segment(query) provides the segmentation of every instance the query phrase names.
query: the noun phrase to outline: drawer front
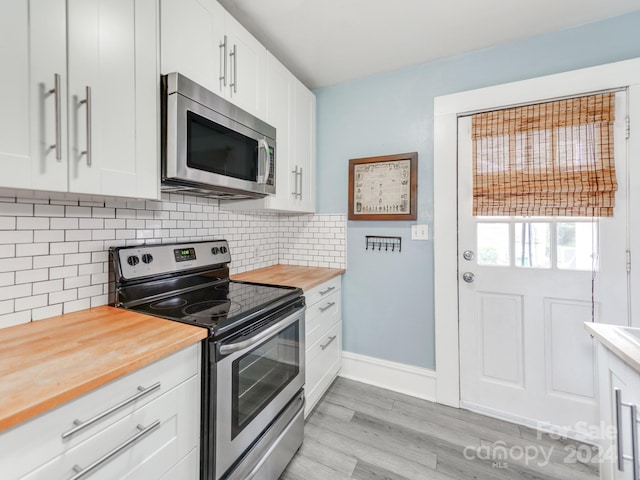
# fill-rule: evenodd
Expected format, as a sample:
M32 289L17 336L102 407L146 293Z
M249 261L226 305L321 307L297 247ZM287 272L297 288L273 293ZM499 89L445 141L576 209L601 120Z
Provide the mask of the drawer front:
M324 335L314 344L307 349L306 356L306 391L312 391L333 365L340 362L341 342L341 322L338 322Z
M94 480L131 479L158 479L176 465L180 459L188 454L190 450L181 451L178 433L184 420L184 407L180 407L180 395L186 395L190 397L199 394L199 377L194 377L182 385L162 395L133 413L102 430L96 435L84 441L27 475L21 480L72 479L79 469L84 469L96 462L101 463L84 477ZM194 429L199 429L195 424ZM137 436L137 440L131 441Z
M341 287L341 276L338 276L306 292L305 293L306 302L308 307L312 306L316 303L322 300L330 295L339 291Z
M329 305L334 302L329 302L326 306L326 310L313 316L310 315L306 317L306 323L305 328L306 334L305 341L307 346L313 345L324 335L326 335L327 331L337 322L340 320L340 306L336 301L333 305ZM319 302L314 308L318 306L323 306L326 302Z
M198 373L200 366L200 344L195 344L92 391L53 410L19 425L0 435L0 450L15 452L10 461L6 459L0 460L0 471L10 472L9 478L17 478L34 468L73 448L147 404ZM74 420L85 422L113 409L115 410L63 440L62 435L75 427ZM128 402L126 401L139 394L138 398ZM143 387L147 392L141 392L138 387ZM159 382L159 387L151 388Z

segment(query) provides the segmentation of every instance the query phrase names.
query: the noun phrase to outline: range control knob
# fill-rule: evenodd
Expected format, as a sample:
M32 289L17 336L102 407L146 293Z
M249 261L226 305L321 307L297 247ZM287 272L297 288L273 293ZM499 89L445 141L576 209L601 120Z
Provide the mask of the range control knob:
M132 266L134 266L138 264L139 262L139 257L135 255L132 255L127 258L127 263Z
M213 247L211 250L211 253L214 255L218 255L218 254L220 251L221 250L217 247Z
M143 254L142 257L142 262L146 264L148 264L152 262L153 260L153 256L150 254Z
M227 253L228 250L227 247L224 246L220 247L221 254L222 252L223 254Z

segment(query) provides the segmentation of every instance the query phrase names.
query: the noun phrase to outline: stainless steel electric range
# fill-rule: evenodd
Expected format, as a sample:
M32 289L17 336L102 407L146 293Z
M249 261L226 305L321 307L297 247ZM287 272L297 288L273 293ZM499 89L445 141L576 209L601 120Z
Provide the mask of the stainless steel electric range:
M228 265L231 260L228 243L224 240L188 243L118 247L110 249L112 276L111 289L112 303L116 306L209 329L209 337L203 341L202 450L202 480L232 479L259 479L272 480L278 477L301 444L303 436L305 324L304 320L305 302L301 289L235 281L229 279Z

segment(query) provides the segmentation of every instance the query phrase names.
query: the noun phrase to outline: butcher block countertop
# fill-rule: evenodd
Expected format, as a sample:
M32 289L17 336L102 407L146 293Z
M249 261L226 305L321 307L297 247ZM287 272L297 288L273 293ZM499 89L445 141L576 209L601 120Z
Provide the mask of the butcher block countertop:
M206 329L107 306L94 308L37 321L0 330L0 432L64 403L205 338L208 334Z
M329 280L345 273L344 269L299 266L278 264L273 266L246 272L240 274L232 275L233 280L245 281L287 286L300 287L303 291L307 291Z
M587 322L584 327L593 337L635 370L640 373L640 329L636 328L632 328L615 325Z

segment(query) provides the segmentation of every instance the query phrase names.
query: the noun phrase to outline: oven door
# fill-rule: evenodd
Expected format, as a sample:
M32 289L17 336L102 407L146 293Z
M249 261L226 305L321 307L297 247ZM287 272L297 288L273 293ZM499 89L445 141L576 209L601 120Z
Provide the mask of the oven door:
M304 306L293 313L275 319L263 327L245 336L219 342L216 346L217 360L216 365L217 379L216 383L215 462L216 480L225 474L273 422L304 385Z

